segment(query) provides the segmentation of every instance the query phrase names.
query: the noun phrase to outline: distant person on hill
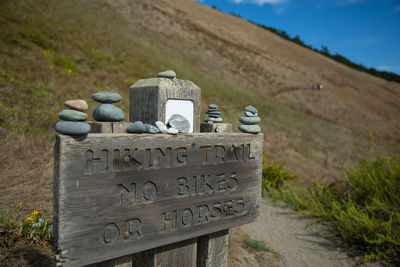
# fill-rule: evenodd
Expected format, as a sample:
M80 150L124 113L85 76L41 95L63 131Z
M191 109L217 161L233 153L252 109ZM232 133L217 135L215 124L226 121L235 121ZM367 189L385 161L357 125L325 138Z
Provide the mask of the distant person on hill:
M317 88L320 90L323 89L323 85L322 84L318 84Z

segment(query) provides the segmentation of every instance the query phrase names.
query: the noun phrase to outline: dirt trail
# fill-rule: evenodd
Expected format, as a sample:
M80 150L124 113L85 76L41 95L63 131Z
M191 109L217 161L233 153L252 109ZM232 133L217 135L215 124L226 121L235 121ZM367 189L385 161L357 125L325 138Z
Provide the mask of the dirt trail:
M261 212L260 221L239 227L253 239L262 240L276 252L280 255L279 266L308 266L312 267L317 266L332 267L341 266L345 267L350 266L356 266L357 262L346 253L338 243L327 239L322 236L331 236L326 226L319 224L314 224L310 225L311 219L306 216L294 213L293 211L276 207L269 203L263 198L261 206ZM361 266L381 266L376 263L369 263Z

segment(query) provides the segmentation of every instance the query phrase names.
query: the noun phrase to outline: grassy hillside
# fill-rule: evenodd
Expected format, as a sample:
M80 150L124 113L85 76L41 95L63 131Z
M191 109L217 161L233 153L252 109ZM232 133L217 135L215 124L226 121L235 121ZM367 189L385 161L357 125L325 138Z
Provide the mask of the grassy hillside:
M0 56L0 122L3 138L1 153L4 158L2 164L7 171L2 174L2 179L13 177L22 183L33 184L46 165L45 177L39 178L46 184L51 183L51 146L56 134L53 128L65 100L75 98L83 98L89 102L89 115L96 105L89 96L98 90L112 90L122 94L123 100L118 104L128 115L128 87L140 78L154 77L157 72L166 69L175 69L179 78L192 80L202 88L202 103L204 112L207 104L212 102L220 105L225 121L233 123L236 129L244 105L252 104L260 110L265 137L265 149L272 159L288 161L289 166L307 178L317 176L338 177L342 165L364 149L368 141L368 132L372 130L377 136L377 143L398 153L398 133L392 131L400 126L394 118L393 110L400 110L399 105L390 103L389 108L381 109L388 103L368 103L367 94L361 92L362 80L359 85L352 80L354 89L345 92L346 102L338 102L339 91L327 81L325 91L312 91L293 83L293 76L299 76L292 68L300 64L289 57L300 48L283 40L272 39L267 45L277 50L268 53L284 76L269 75L254 80L255 71L246 54L256 51L255 43L245 47L242 42L233 43L229 34L216 35L214 30L199 23L200 16L216 16L223 28L226 19L233 26L260 28L190 1L182 1L178 9L173 3L163 2L163 9L151 2L102 1L98 2L53 0L49 1L1 1ZM35 157L23 158L24 164L17 164L19 146L26 153L39 150L42 157L40 168L33 168ZM375 98L396 99L390 96L399 97L389 83L372 79L373 83L383 84L381 95ZM232 65L243 64L242 72L233 72L224 65L230 61ZM20 190L20 183L14 186L2 185L1 190ZM3 194L4 205L19 201ZM366 103L351 102L356 90L360 92L356 99L365 99ZM274 41L293 48L293 52L278 48ZM260 76L270 67L259 64ZM41 197L49 201L52 193L45 191ZM199 11L189 20L190 7ZM306 57L319 56L299 50ZM323 73L333 72L327 64ZM315 75L311 66L306 75ZM385 121L377 117L376 111L385 117ZM340 77L344 89L348 82ZM16 167L23 175L15 172ZM260 51L259 58L265 57ZM272 56L272 52L282 57ZM238 28L237 35L243 30Z

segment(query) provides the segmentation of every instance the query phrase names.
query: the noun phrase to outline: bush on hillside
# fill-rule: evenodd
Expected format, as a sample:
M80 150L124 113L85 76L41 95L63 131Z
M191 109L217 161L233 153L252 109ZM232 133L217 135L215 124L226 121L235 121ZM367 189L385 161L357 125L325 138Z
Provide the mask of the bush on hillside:
M316 216L317 220L332 221L342 238L358 246L364 256L364 261L384 259L396 264L400 264L400 162L399 157L385 156L373 146L374 150L374 159L368 156L360 157L357 163L346 170L347 179L343 185L316 183L312 186L302 187L294 181L289 182L285 181L278 187L273 187L263 183L272 196L282 199L299 211L309 215ZM270 178L263 177L264 181Z

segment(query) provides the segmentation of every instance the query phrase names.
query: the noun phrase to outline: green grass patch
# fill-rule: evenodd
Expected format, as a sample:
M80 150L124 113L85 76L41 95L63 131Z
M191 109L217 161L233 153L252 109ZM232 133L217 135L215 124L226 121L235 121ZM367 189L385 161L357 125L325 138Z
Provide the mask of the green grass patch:
M374 152L371 157L370 153L360 158L354 166L347 168L346 173L347 179L341 184L336 183L326 184L316 181L314 185L303 186L290 179L279 178L280 183L264 182L268 180L276 180L267 176L271 173L264 173L263 185L272 197L282 199L292 207L301 212L316 217L316 221L322 220L332 222L342 238L357 246L365 261L385 259L395 264L400 264L400 158L382 154L372 143L371 150ZM288 177L287 171L275 167L278 173L277 177Z
M251 239L250 238L246 240L245 245L246 247L254 250L258 252L260 251L264 251L269 252L272 250L270 248L266 246L266 244L262 241Z

